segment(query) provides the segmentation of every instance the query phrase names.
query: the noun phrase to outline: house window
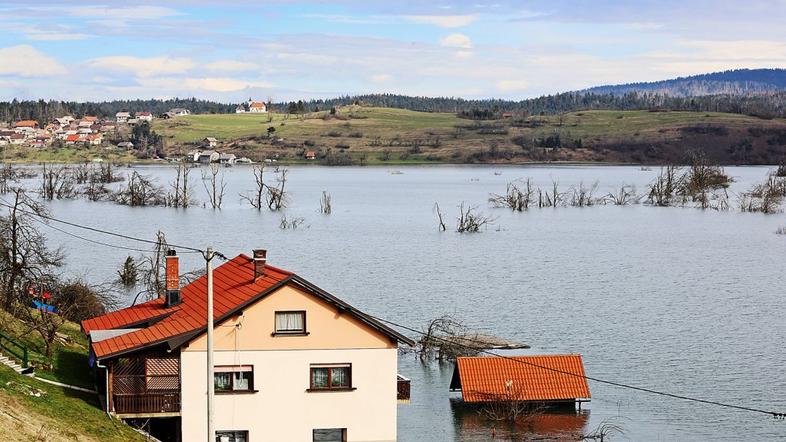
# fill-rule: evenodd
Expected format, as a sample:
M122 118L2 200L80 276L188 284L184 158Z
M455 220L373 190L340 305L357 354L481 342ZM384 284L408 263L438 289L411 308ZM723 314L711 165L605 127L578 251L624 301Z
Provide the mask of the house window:
M221 393L254 392L253 378L253 366L247 365L240 366L215 366L214 377L215 393Z
M317 364L310 366L310 390L346 390L352 388L351 377L351 364L331 364L327 365Z
M248 442L248 431L216 431L216 442Z
M280 311L275 313L275 334L301 334L306 333L306 311Z
M313 442L347 442L347 432L346 428L335 428L333 429L314 429L312 433L313 435Z

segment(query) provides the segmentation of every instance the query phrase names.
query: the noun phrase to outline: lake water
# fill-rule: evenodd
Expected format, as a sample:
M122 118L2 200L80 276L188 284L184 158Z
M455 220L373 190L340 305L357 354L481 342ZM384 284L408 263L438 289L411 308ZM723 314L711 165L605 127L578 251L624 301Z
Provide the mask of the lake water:
M209 245L229 256L259 248L268 248L268 262L294 271L371 314L420 328L430 319L448 312L475 329L532 345L531 353L581 353L589 376L685 395L767 409L786 411L786 378L783 374L786 307L784 300L784 262L786 238L773 232L786 222L785 216L645 206L535 209L522 214L488 207L489 192L504 192L506 181L528 177L545 189L556 179L564 191L571 185L599 183L598 196L627 183L644 192L659 170L643 171L636 167L439 167L353 168L290 167L291 202L284 214L306 220L296 231L279 229L281 214L255 210L240 203L238 194L254 187L250 168L226 168L227 192L223 210L203 209L133 208L81 200L51 202L53 216L151 239L160 228L171 242L203 247ZM611 419L626 430L614 440L768 440L786 437L786 423L763 415L682 401L590 382L592 401L581 415L552 415L514 430L484 420L453 405L448 390L453 365L423 365L410 355L401 355L399 372L412 379L412 404L399 406L399 440L486 441L496 427L499 440L523 440L533 437L568 439ZM128 253L95 245L45 229L53 244L61 244L68 254L68 269L98 282L110 278ZM438 231L433 206L438 201L451 228L462 200L497 218L488 229L475 235ZM726 168L735 179L731 195L765 179L767 167ZM172 179L171 168L139 166L138 171L157 177L162 185ZM329 217L318 213L321 191L332 194L334 211ZM192 173L195 197L207 201L197 170ZM197 256L185 255L181 268L200 267ZM91 236L110 243L137 246L119 239Z

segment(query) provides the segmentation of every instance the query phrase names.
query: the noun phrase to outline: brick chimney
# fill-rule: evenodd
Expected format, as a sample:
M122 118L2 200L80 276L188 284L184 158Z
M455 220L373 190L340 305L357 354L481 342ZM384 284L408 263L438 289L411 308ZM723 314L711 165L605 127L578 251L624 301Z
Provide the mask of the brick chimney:
M169 307L182 303L179 282L179 260L175 250L169 249L165 258L166 270L165 278L166 306Z
M253 249L254 274L254 280L264 275L264 269L266 262L266 257L267 251L264 249Z

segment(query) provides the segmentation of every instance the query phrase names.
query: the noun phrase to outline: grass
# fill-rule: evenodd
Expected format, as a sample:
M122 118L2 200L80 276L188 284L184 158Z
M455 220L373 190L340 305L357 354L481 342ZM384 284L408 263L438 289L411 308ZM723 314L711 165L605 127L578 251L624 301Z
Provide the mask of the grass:
M108 417L101 409L96 395L74 391L47 384L19 374L0 364L0 440L73 441L144 441L140 435L124 424ZM86 388L94 387L87 360L87 343L77 324L66 321L58 330L69 338L69 344L55 344L52 369L48 371L42 369L45 361L42 339L36 332L32 332L20 321L4 311L0 311L0 324L4 333L14 336L18 342L28 346L36 376Z
M129 427L107 416L100 408L95 395L66 390L17 374L5 366L0 366L0 435L0 440L61 441L105 441L109 442L134 441L141 441L145 439Z
M22 162L26 163L35 162L76 163L90 162L98 158L108 162L119 163L135 162L135 157L128 152L116 150L108 150L103 147L78 148L70 147L66 147L59 149L48 148L42 149L12 146L3 146L3 158L11 162Z
M4 311L0 310L0 328L5 333L10 335L23 345L28 346L30 362L35 369L36 376L86 388L93 389L94 383L89 371L88 360L88 345L85 337L81 332L79 325L71 322L66 322L60 327L59 332L67 336L69 341L67 344L54 343L53 350L52 366L51 370L45 370L46 360L43 340L37 332L33 331L21 321Z

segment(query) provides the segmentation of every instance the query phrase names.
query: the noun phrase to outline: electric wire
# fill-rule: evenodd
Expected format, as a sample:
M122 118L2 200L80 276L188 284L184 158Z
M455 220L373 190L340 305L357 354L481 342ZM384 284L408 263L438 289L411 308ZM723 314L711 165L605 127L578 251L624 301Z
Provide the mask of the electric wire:
M683 400L739 410L759 413L769 415L775 418L782 419L786 418L786 413L745 406L726 403L705 399L665 392L647 388L575 373L555 368L549 367L493 352L488 350L478 349L439 337L430 336L430 338L480 352L491 356L500 357L518 363L535 367L541 369L584 379L617 387L627 389ZM376 320L407 331L421 335L428 336L425 332L388 320L368 314L366 315Z

